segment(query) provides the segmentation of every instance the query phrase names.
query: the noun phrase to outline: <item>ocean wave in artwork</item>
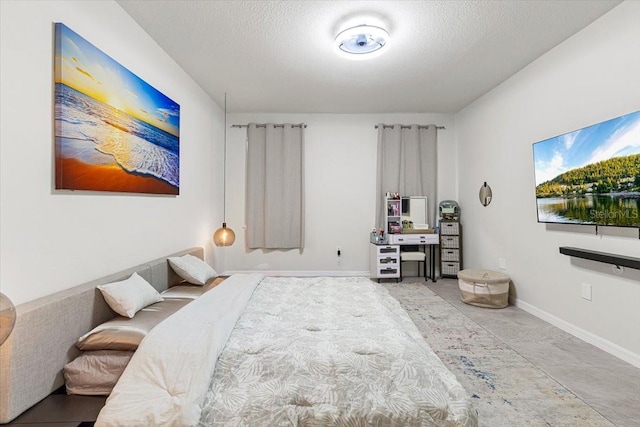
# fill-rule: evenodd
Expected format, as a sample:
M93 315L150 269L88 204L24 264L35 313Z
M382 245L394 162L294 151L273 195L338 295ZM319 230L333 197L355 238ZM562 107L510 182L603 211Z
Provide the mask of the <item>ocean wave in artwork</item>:
M67 158L75 158L87 163L102 164L106 159L97 152L110 156L117 165L129 172L153 176L179 188L179 141L177 137L62 84L56 84L56 136L64 145L61 155Z

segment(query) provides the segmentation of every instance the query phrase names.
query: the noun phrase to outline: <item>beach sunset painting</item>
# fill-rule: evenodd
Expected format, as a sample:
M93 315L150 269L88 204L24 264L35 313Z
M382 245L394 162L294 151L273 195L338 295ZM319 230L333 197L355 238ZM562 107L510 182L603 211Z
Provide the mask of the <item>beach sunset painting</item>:
M55 23L55 115L55 189L164 194L179 195L179 134L180 106L144 81L63 24Z

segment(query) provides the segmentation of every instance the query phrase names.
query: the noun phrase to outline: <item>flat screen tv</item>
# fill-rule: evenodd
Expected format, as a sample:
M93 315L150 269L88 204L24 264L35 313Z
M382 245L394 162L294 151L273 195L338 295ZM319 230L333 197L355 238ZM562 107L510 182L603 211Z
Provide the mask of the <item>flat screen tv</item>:
M545 140L533 144L533 151L538 222L616 226L621 227L640 227L640 110L628 114Z

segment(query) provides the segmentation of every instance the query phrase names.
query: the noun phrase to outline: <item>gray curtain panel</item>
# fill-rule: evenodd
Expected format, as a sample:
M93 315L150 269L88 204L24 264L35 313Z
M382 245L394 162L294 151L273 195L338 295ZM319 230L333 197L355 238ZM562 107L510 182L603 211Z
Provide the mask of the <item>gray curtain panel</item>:
M258 125L251 123L248 128L246 203L246 225L247 247L251 249L291 249L304 247L304 169L303 165L304 153L304 126L292 126L291 124L277 125L272 124Z
M376 207L376 223L378 228L383 228L384 216L384 201L386 192L397 192L402 196L426 196L428 205L427 218L432 229L436 224L437 212L437 131L436 125L423 126L413 125L409 126L396 124L391 127L378 124L377 166Z

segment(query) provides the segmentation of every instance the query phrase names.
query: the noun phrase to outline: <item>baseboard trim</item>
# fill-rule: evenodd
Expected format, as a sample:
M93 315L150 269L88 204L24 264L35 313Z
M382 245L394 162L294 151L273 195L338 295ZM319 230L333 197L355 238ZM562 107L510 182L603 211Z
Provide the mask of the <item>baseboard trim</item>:
M242 271L225 271L222 275L229 275L237 273L254 273L263 274L266 276L291 277L369 277L371 272L367 271L272 271L250 270L244 270Z
M634 353L614 343L585 330L574 325L532 305L516 298L510 298L510 303L515 306L563 330L568 333L577 337L636 367L640 369L640 355Z

